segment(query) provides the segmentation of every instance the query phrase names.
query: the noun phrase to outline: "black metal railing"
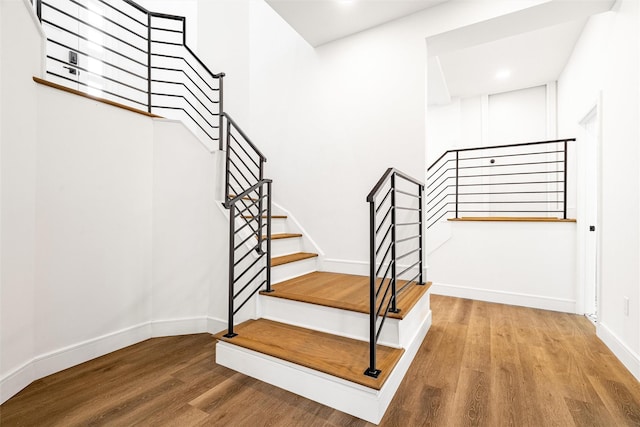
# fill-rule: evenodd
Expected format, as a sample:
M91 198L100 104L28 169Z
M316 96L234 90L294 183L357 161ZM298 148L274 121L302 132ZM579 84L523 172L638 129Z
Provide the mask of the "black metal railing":
M378 377L381 371L376 367L376 347L389 312L399 312L397 305L397 296L412 284L424 285L423 268L423 205L424 187L423 183L393 168L389 168L367 196L370 212L370 361L369 366L364 373L369 376Z
M567 199L568 143L576 139L555 140L452 150L446 152L428 168L427 189L427 229L443 219L454 218L488 216L515 217L550 217L567 218Z
M264 179L264 164L267 160L237 124L223 109L223 73L213 74L186 44L186 23L184 17L151 12L130 0L31 0L47 36L47 74L61 84L138 109L167 117L180 119L204 140L215 141L218 148L226 151L225 192L224 206L230 211L229 262L229 324L227 336L234 337L234 317L261 288L271 291L271 180Z
M230 211L229 272L229 326L226 338L236 336L234 329L234 316L263 286L267 292L271 292L271 189L272 181L264 178L264 166L266 158L230 116L224 112L222 115L226 130L225 206Z
M204 141L211 141L222 150L223 73L213 73L186 44L186 21L184 17L152 12L130 0L36 0L34 6L47 37L46 50L46 71L48 78L60 84L134 108L165 117L181 120Z
M257 292L264 288L267 292L271 291L270 269L271 265L271 190L272 180L264 179L259 181L225 203L230 215L229 244L229 283L228 306L228 330L224 337L231 338L238 335L234 331L234 317ZM256 194L262 194L258 200L251 196ZM265 221L261 221L264 215ZM265 235L261 234L266 231Z

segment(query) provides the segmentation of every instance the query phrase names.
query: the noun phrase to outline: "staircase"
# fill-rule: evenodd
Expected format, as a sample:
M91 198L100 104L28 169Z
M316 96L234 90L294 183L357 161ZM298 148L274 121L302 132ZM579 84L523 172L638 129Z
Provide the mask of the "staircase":
M186 44L186 18L150 11L130 0L115 0L100 12L85 5L71 0L33 0L34 9L46 33L46 73L49 83L140 113L182 120L208 148L226 152L224 206L229 212L229 250L228 329L215 335L217 342L216 361L223 365L376 424L381 420L431 324L429 285L423 281L423 184L389 168L367 198L371 208L371 273L369 277L319 271L319 258L312 243L283 212L272 212L271 180L264 178L265 157L224 109L224 73L214 74ZM414 201L403 206L395 200L408 197ZM396 187L396 178L409 184L408 188ZM97 53L90 55L85 47L91 42ZM415 259L403 266L396 262L410 257ZM98 72L89 65L97 61L102 71ZM406 231L408 226L418 225L418 231ZM404 274L416 275L408 281L402 279ZM419 250L407 246L419 242Z
M377 346L377 367L382 373L376 378L364 374L369 365L370 349L370 277L318 271L318 254L310 252L313 247L285 214L273 214L272 219L271 252L271 290L258 293L254 317L234 326L234 337L227 337L227 330L216 333L216 363L376 424L380 422L431 324L431 313L429 305L430 283L423 285L412 283L397 298L398 313L389 313ZM406 282L398 280L399 288Z

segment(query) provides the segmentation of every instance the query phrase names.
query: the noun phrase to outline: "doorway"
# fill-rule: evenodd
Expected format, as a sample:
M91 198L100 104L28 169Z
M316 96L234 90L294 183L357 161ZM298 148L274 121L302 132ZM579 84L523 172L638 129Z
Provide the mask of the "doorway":
M581 224L583 228L584 238L583 289L583 309L585 316L595 324L598 320L599 308L600 264L600 220L600 141L600 110L598 102L585 116L580 122L582 130L582 144L584 148L584 168L585 168L583 189L584 205L584 220Z

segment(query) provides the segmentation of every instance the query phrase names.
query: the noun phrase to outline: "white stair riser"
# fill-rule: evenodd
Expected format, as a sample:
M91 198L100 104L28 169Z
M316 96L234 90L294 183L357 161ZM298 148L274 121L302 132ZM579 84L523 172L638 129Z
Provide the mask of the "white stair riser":
M288 231L286 218L272 218L271 226L272 230L272 234L282 233L286 233Z
M317 257L307 259L277 266L271 268L271 283L274 284L296 277L313 272L317 270Z
M300 237L295 238L272 239L271 244L272 258L284 255L293 253L302 252L302 242Z
M369 341L370 331L370 318L368 314L328 307L269 296L261 295L258 304L259 316L267 319L342 336L365 341ZM379 340L380 344L394 347L405 348L409 345L417 327L423 322L430 310L430 303L429 292L426 292L404 319L386 318Z
M274 297L261 295L259 301L259 309L260 317L280 322L351 338L363 341L369 341L370 318L368 314L339 309ZM395 347L400 347L400 323L398 319L387 318L379 340L380 344Z

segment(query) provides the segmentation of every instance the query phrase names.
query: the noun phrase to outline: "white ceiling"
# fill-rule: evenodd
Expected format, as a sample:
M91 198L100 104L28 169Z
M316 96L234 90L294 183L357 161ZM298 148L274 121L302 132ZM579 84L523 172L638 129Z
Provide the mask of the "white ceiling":
M549 0L519 11L432 36L427 38L428 64L428 104L442 104L450 102L452 97L463 97L503 92L545 84L557 80L568 60L589 16L611 9L616 0ZM446 2L461 2L470 0L265 0L283 19L314 47L336 40L437 5ZM496 79L496 73L507 68L511 75L506 79Z
M450 0L265 0L269 5L310 44L315 47L356 33L408 15Z
M437 57L450 97L457 97L461 98L484 94L498 93L545 84L558 79L587 21L583 19L510 36L486 43L441 54ZM496 75L502 71L509 71L509 78L500 78ZM435 93L430 98L430 103L435 103ZM437 74L437 69L428 71Z

